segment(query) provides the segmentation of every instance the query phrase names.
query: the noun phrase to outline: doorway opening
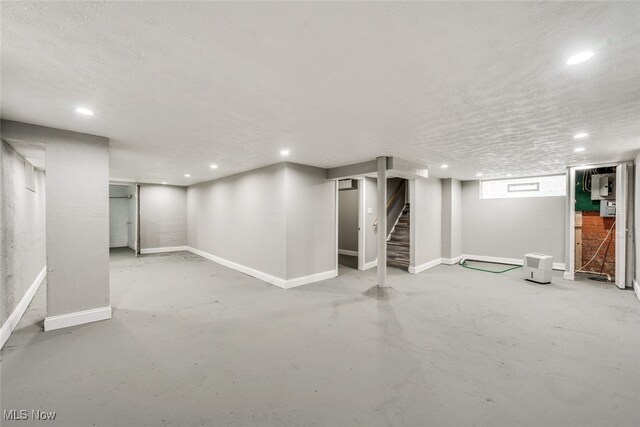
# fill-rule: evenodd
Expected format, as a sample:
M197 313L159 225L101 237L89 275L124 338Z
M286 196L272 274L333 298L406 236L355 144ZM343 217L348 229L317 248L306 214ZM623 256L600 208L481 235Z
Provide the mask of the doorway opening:
M598 281L614 284L625 289L631 276L627 271L627 253L632 253L628 247L632 240L629 235L632 220L628 202L629 198L628 163L600 165L591 167L569 168L569 213L569 239L568 243L569 261L565 277L573 279L576 275Z
M399 178L389 178L387 182L389 196L386 204L387 236L387 266L406 271L410 268L410 215L409 187L407 179Z
M138 253L138 186L133 184L109 184L109 244L111 257L135 257Z
M393 177L387 179L388 194L385 212L380 216L377 210L377 179L369 176L358 176L346 179L336 180L336 200L337 242L336 264L363 271L377 266L377 238L380 221L386 221L387 225L387 266L408 271L410 264L411 235L409 190L408 179Z
M338 208L338 264L342 266L354 269L361 269L361 253L363 248L361 246L361 202L364 184L361 179L345 179L337 181L338 198L337 196Z

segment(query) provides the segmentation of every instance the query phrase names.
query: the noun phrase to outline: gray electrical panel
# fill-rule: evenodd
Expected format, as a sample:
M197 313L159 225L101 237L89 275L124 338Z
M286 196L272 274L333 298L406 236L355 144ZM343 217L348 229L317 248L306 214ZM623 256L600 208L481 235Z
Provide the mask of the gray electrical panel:
M615 200L615 190L616 186L615 181L615 174L606 174L592 175L591 180L591 200Z
M600 205L600 216L603 217L615 217L616 211L616 202L614 201L605 200L601 200Z

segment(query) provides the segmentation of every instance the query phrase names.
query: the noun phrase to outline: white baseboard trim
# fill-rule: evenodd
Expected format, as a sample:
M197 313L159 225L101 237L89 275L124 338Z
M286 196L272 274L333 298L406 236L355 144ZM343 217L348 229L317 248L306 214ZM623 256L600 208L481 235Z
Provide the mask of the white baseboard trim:
M463 255L460 255L453 258L442 258L442 264L448 265L452 265L457 264L460 262L463 257Z
M187 250L195 254L224 266L241 272L256 278L284 289L287 289L337 277L338 273L336 269L291 279L283 279L252 268L247 266L236 263L195 248L187 247Z
M142 254L149 254L160 253L169 252L184 251L188 251L190 250L188 246L175 246L173 247L169 247L151 248L141 249L140 252Z
M357 251L341 249L338 249L338 254L350 256L358 256L358 252Z
M214 262L241 272L279 287L286 288L286 280L246 266L225 259L191 247L187 247L187 250L195 254Z
M498 257L479 255L470 255L466 254L461 256L461 259L466 259L486 262L503 264L524 265L524 259L512 258L508 258ZM553 262L553 270L565 270L565 263L559 263Z
M17 326L19 322L40 286L46 276L46 265L29 287L27 291L14 310L7 319L0 329L0 349L4 346L13 331Z
M438 258L433 260L426 263L424 263L418 266L410 266L409 269L409 273L414 274L420 273L421 272L439 265L442 264L443 260L442 258Z
M44 330L49 331L74 326L109 319L112 317L112 310L111 306L107 306L99 308L64 314L63 315L49 316L46 317L44 323Z
M365 270L367 270L376 267L377 267L377 259L371 262L367 263L364 264L363 272Z
M126 246L135 251L136 249L135 245L126 244L128 245Z
M285 289L289 289L295 287L312 283L337 277L338 273L336 269L314 274L300 277L292 279L287 279L285 282Z
M635 293L639 300L640 300L640 283L638 283L634 278L633 283L633 288L635 292Z
M127 246L129 245L125 242L123 243L110 243L109 247L112 248L128 247Z
M494 263L518 265L523 265L524 263L523 259L519 259L476 255L468 255L464 254L453 258L438 258L418 266L409 266L409 273L416 274L441 264L452 265L459 263L462 259L466 259ZM553 270L565 270L565 263L553 263ZM565 279L567 279L567 273L565 273ZM568 280L573 280L573 276L572 278Z

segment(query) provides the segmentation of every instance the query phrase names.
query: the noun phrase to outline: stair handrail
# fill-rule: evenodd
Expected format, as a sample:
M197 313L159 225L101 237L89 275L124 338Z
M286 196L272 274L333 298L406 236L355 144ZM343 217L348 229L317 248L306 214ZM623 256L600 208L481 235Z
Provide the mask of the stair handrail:
M401 194L401 190L405 190L407 181L408 180L404 180L398 187L386 204L386 213L388 216L389 209ZM377 227L379 221L379 217L378 216L372 225L372 229L373 228Z

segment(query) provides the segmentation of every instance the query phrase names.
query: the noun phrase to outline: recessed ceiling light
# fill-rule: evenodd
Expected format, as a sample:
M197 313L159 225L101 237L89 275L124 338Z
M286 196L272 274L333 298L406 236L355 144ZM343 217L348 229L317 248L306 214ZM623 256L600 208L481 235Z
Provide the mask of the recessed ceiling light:
M594 56L594 53L590 51L586 51L577 54L570 57L566 62L567 65L573 65L581 63L586 61L590 59Z
M288 149L284 149L280 151L280 154L283 156L287 156L291 153L290 152Z
M510 173L509 173L505 176L510 177L514 176Z
M574 152L583 152L587 149L584 147L578 147L574 149Z
M80 114L85 115L92 116L94 115L93 111L83 107L77 107L75 111Z
M163 185L167 185L167 182L162 182Z
M482 175L482 173L476 173L477 178L478 177L481 177Z
M575 139L580 139L585 138L589 136L589 134L585 132L581 132L576 134L572 137Z
M192 177L190 176L192 175L188 174L183 175L188 178L188 177Z
M217 169L218 167L219 166L215 164L211 164L210 167L212 169Z
M441 168L444 169L448 168L448 165L447 164L443 164L442 163Z

